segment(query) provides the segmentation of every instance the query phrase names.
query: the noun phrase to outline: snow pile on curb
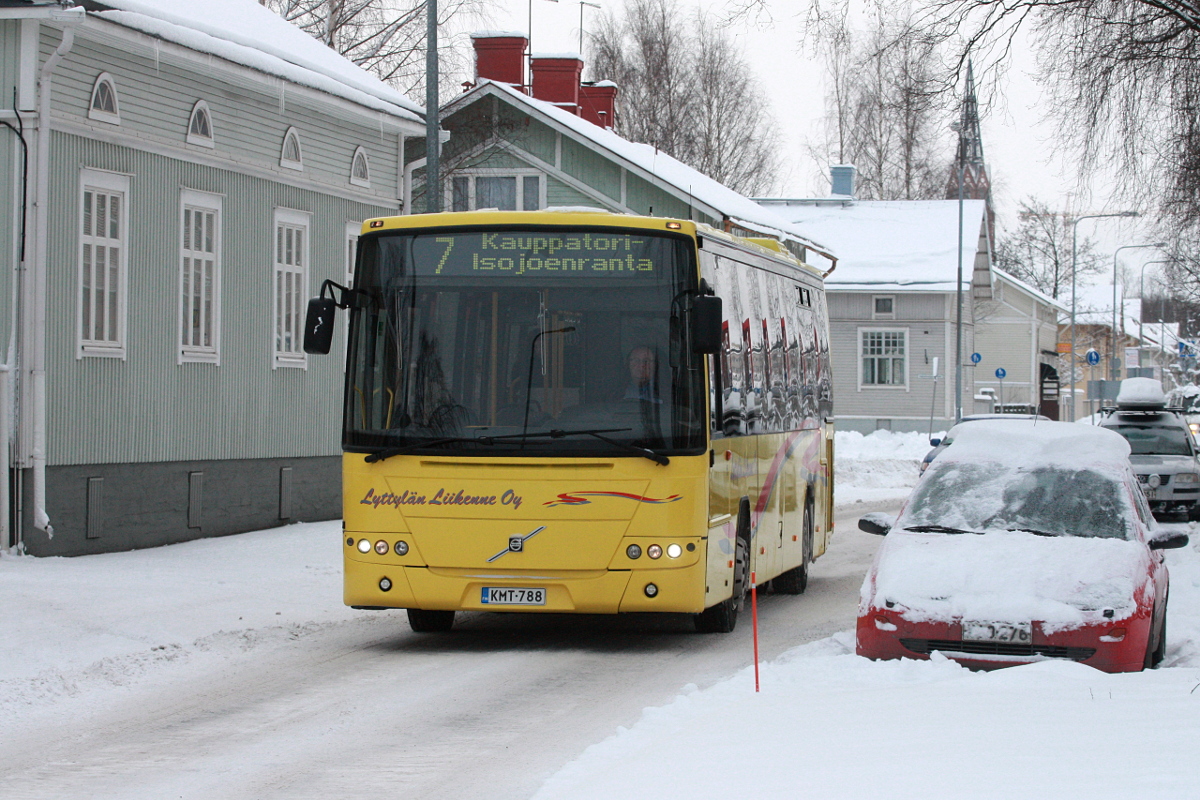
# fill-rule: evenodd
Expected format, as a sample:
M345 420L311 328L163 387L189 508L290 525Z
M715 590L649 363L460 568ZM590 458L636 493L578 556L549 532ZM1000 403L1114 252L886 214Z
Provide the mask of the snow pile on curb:
M854 800L871 797L922 800L931 796L930 786L955 787L932 795L975 800L1007 800L1014 797L1086 797L1102 800L1151 795L1157 800L1195 798L1194 744L1200 700L1200 528L1192 524L1193 545L1166 553L1172 577L1167 656L1161 668L1140 673L1110 675L1070 661L1048 661L989 672L972 672L936 653L929 661L903 660L875 662L854 655L853 630L789 650L772 662L760 664L761 693L755 693L752 666L702 691L691 685L667 705L646 709L638 722L588 749L545 782L533 800L586 800L617 797L685 797L703 800L742 796L750 785L756 795ZM1105 769L1105 755L1116 747L1122 767Z
M929 435L918 432L897 433L885 430L877 430L868 435L850 431L835 433L835 500L839 505L905 498L919 477L919 464L930 449ZM934 433L935 439L945 434Z

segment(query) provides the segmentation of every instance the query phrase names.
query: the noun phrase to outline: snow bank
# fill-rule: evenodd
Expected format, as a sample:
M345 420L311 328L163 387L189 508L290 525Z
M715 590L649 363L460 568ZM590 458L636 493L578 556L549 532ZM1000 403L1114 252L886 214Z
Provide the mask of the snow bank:
M835 433L835 501L840 506L884 500L900 500L906 497L918 479L920 462L930 450L929 437L923 433L896 433L884 430L879 430L867 435L848 431ZM934 438L942 437L943 433L935 433Z
M1007 800L1014 797L1084 797L1099 800L1152 796L1157 800L1192 800L1197 791L1194 751L1200 699L1200 535L1195 545L1166 553L1172 576L1168 653L1162 668L1141 673L1109 675L1073 662L1049 661L985 673L972 672L936 653L930 660L874 662L854 655L854 636L850 631L791 650L773 662L760 665L762 693L755 693L752 666L702 692L692 685L666 706L646 709L640 721L593 746L546 781L533 800L683 797L703 800L744 796L749 786L758 796L819 797L829 800L958 798Z

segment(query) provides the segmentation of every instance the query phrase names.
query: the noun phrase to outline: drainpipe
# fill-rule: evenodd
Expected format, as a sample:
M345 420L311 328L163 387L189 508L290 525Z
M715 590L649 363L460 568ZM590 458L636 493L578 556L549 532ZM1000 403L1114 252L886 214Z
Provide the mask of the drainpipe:
M30 454L33 480L33 527L53 537L53 529L46 511L45 492L46 442L46 392L45 353L47 289L50 117L53 70L73 47L75 28L87 15L81 7L72 7L51 13L51 19L62 24L62 38L59 45L41 68L38 78L38 113L35 212L35 258L30 283L29 306L26 317L31 323L27 328L24 357L27 369L23 370L31 382L32 446Z

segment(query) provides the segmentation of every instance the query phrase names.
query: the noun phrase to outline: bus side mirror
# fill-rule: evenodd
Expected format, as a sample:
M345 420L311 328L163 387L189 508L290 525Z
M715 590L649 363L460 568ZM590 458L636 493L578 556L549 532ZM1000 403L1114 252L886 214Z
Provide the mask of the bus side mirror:
M328 354L331 348L336 310L336 303L332 298L322 297L309 299L304 334L303 349L307 354Z
M709 295L702 295L694 298L692 304L692 352L699 354L718 354L722 347L722 334L723 308L721 298Z

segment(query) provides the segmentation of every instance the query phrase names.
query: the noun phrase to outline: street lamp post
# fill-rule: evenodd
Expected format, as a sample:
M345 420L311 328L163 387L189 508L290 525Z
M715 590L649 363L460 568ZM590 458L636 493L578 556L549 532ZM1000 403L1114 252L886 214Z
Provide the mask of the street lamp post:
M1139 300L1141 307L1139 310L1139 347L1142 347L1143 331L1143 319L1145 314L1144 301L1144 279L1146 267L1153 265L1175 263L1171 260L1157 260L1144 263L1140 271L1139 284Z
M1077 290L1076 269L1077 249L1076 245L1078 224L1081 220L1115 217L1138 217L1140 212L1130 210L1114 213L1085 215L1077 217L1072 222L1072 243L1071 284L1072 292L1070 324L1071 328L1070 374L1071 381L1070 406L1069 419L1075 422L1075 380Z
M1165 242L1129 245L1118 247L1114 252L1113 291L1112 326L1110 338L1110 380L1117 380L1117 357L1116 353L1117 339L1117 305L1118 255L1120 251L1129 249L1150 248L1163 248L1167 246Z

